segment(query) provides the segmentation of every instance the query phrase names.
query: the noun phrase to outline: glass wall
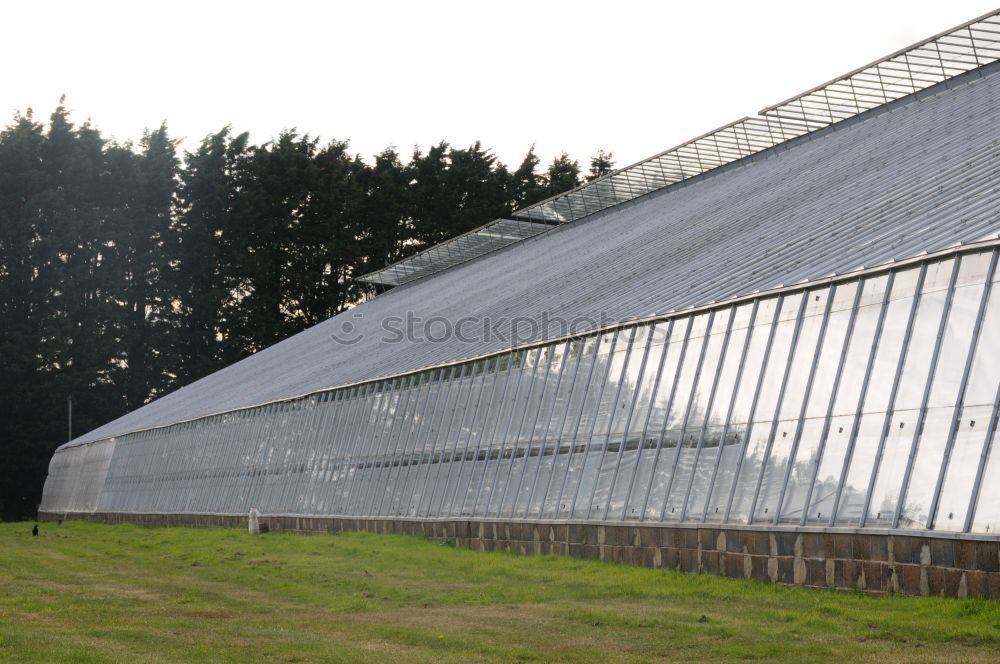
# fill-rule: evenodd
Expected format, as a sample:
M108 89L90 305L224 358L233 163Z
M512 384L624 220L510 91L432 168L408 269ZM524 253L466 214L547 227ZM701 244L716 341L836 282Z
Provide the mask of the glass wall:
M1000 394L1000 304L996 252L981 250L750 300L437 368L64 449L52 457L42 510L81 511L246 513L252 506L265 513L375 516L590 520L843 526L992 533L1000 527L1000 439L996 427Z

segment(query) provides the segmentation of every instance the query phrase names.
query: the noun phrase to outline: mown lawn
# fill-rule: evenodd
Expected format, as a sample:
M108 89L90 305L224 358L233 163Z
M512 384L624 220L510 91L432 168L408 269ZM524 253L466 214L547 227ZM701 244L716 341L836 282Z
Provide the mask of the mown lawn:
M31 523L0 524L0 661L77 662L130 661L380 661L402 662L447 661L840 661L1000 661L1000 602L893 597L879 598L567 559L469 551L417 538L359 533L311 536L272 533L253 538L237 529L156 529L69 522L60 526L43 522L39 538L30 537Z

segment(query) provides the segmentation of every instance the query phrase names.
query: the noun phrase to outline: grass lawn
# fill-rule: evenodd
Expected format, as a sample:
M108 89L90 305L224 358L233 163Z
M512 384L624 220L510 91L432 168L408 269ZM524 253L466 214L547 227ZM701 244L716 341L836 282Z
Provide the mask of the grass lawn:
M237 529L157 529L70 522L59 525L42 522L40 537L30 537L31 523L0 524L0 662L207 661L389 661L396 663L432 661L795 661L1000 661L1000 602L902 597L871 597L553 557L473 552L418 538L360 533L310 536L271 533L254 538Z

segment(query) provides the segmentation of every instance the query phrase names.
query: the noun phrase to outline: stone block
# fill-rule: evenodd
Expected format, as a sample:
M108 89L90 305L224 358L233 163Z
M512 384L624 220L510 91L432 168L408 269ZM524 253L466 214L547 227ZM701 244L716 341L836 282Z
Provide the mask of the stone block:
M992 572L986 572L986 590L989 598L995 600L1000 600L1000 573Z
M805 584L810 586L825 587L835 585L827 581L832 581L832 575L833 566L831 560L831 570L830 579L828 580L827 565L825 560L817 558L805 558L803 561L806 570L805 579Z
M711 574L718 574L722 571L719 551L709 551L703 550L701 553L701 563L700 567L702 573Z
M653 526L639 526L636 528L639 532L640 546L647 546L652 547L663 546L663 535L664 529Z
M744 541L744 531L736 530L725 530L725 551L728 553L738 553L743 551Z
M971 598L989 598L988 575L986 572L975 570L966 571L967 592L967 596Z
M1000 542L979 541L977 544L975 569L986 572L996 572L1000 571Z
M753 555L770 556L771 552L770 536L767 532L759 531L743 531L743 541L747 548L747 552Z
M888 578L886 571L886 565L880 562L861 561L866 581L866 589L871 591L882 592L886 590Z
M829 545L829 535L821 533L802 533L800 541L801 543L801 556L808 558L818 559L833 558L832 546Z
M677 569L681 566L680 553L683 549L668 547L660 548L662 565L661 566L667 569Z
M936 567L924 567L924 571L926 579L926 589L928 594L933 595L943 595L945 588L945 572L944 568Z
M745 563L750 557L741 553L727 553L721 558L722 572L725 576L732 578L744 578L746 569Z
M954 558L954 567L966 570L973 570L977 569L977 549L981 543L973 540L947 540L953 542Z
M967 587L967 582L963 580L965 576L965 571L953 568L947 568L943 570L944 580L944 596L949 597L962 597ZM960 595L960 586L963 592Z
M921 552L924 544L924 540L920 538L909 536L891 536L893 540L893 553L894 561L898 563L920 565L921 563Z
M771 545L777 548L772 550L772 555L785 556L796 556L797 542L799 538L799 533L789 532L777 532L773 534Z
M943 567L961 567L961 565L956 565L956 541L948 539L929 539L931 559L931 564Z
M658 527L660 539L660 545L664 547L675 548L684 548L684 529L679 529L674 527L664 526Z
M700 563L697 549L686 549L678 549L678 562L681 570L688 572L695 573L699 572Z

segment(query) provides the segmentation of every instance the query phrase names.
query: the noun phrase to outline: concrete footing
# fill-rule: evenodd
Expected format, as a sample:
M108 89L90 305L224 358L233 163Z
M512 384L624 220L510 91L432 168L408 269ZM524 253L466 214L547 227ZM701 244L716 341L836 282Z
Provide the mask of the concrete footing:
M870 593L892 593L1000 599L1000 540L858 532L805 531L723 527L611 524L495 520L450 520L282 516L261 516L271 531L314 533L361 531L423 536L482 551L507 551L525 554L559 554L581 559L598 560L820 588L855 589ZM220 527L246 526L247 515L95 513L62 514L40 513L40 520L78 519L112 523L132 523L149 526Z

